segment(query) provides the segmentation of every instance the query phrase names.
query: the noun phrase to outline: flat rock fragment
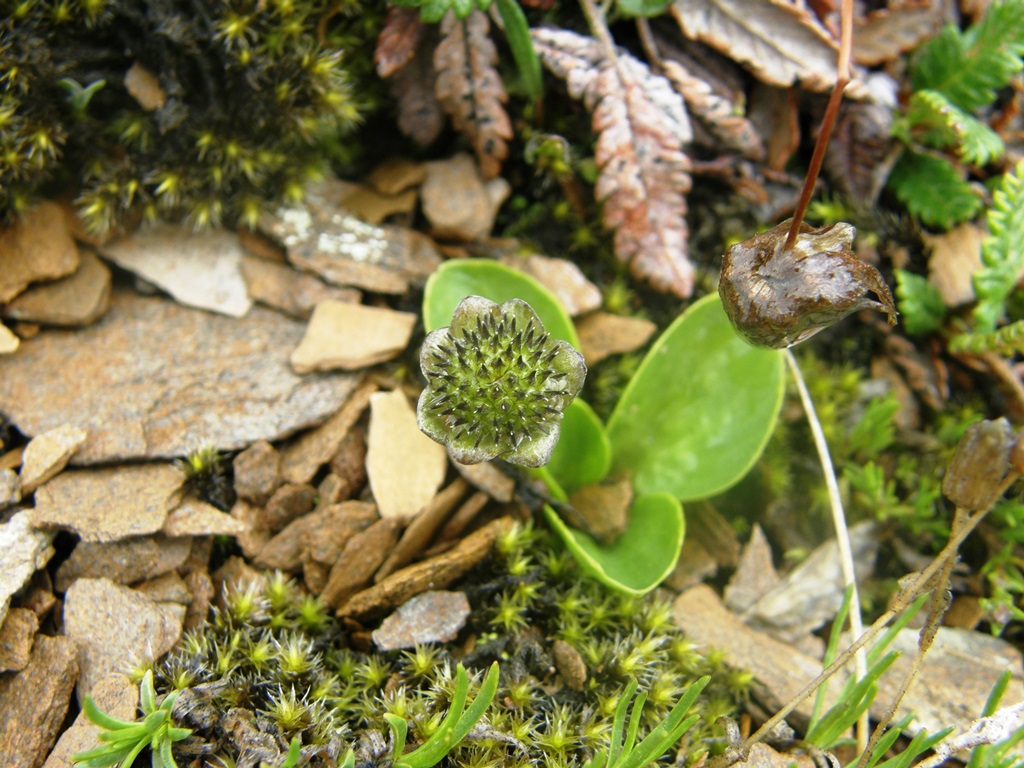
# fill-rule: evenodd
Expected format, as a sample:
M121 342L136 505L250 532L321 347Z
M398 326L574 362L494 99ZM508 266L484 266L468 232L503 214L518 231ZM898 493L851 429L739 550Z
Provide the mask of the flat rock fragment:
M467 465L451 460L459 474L477 488L486 493L495 500L501 502L508 502L512 500L515 489L515 479L501 471L494 463L489 461L471 465Z
M342 211L343 186L336 180L327 180L307 190L304 203L300 206L282 207L264 216L259 228L284 246L289 261L300 269L315 273L329 283L340 286L352 286L379 293L400 294L415 286L421 286L442 261L430 239L416 232L398 227L370 225Z
M76 326L88 325L99 319L109 308L111 289L111 272L93 252L86 250L81 255L81 265L72 275L55 281L32 286L14 299L3 311L4 317L18 321L47 325Z
M232 463L235 491L238 496L257 505L261 505L267 501L280 484L281 466L281 457L276 448L267 441L257 441L236 456Z
M4 768L35 768L42 765L56 740L69 706L72 692L79 674L78 650L74 641L66 637L38 636L28 664L19 674L0 675L0 744Z
M82 578L73 583L65 595L64 614L64 632L78 645L81 668L81 684L78 689L79 698L89 692L98 681L111 674L123 672L128 665L159 658L175 644L180 636L186 609L180 605L169 603L157 603L130 588L116 584L108 579Z
M36 506L30 513L32 524L38 527L56 527L70 529L86 541L104 542L157 532L163 527L169 512L179 504L185 477L170 464L150 463L91 469L67 470L36 491Z
M470 613L470 606L465 594L461 592L436 590L426 592L410 599L384 620L378 629L372 632L372 639L378 650L387 651L413 648L418 645L452 641L463 627Z
M68 423L33 438L25 448L22 457L22 466L20 471L21 489L24 494L31 493L39 486L51 479L64 469L71 457L86 440L87 432Z
M15 352L19 347L21 343L20 338L4 325L0 324L0 355L6 355Z
M478 240L490 234L497 210L493 205L474 159L469 154L461 153L449 159L428 163L426 175L421 190L422 209L431 226L431 231L436 237L470 241Z
M322 466L334 458L369 404L371 396L378 390L377 384L371 380L366 380L359 385L341 408L320 425L300 435L283 448L281 455L281 474L285 481L295 483L309 483Z
M354 370L392 359L402 352L408 344L417 319L415 314L388 309L328 300L316 306L302 340L291 356L291 363L296 372L301 374L326 370Z
M804 686L818 675L822 668L821 661L799 651L791 645L748 627L725 606L713 589L705 585L698 585L684 592L672 603L672 619L685 632L687 639L701 647L720 651L729 666L748 671L754 675L752 694L768 711L774 712L796 695ZM814 703L806 699L796 710L795 715L806 724ZM828 689L827 706L831 706L841 685L841 681L835 682Z
M386 195L395 195L408 189L419 186L426 177L427 168L424 163L413 161L405 158L395 157L386 160L376 167L367 178L367 182L380 193Z
M245 532L246 528L242 523L208 503L195 499L188 499L179 506L170 512L161 531L168 537L178 537L220 535L234 536Z
M742 551L739 564L724 592L724 602L733 612L740 613L745 611L774 587L780 581L773 563L770 546L759 524L755 524L749 541Z
M0 509L3 509L21 501L22 495L20 487L19 476L13 469L4 468L0 470Z
M75 331L49 330L26 342L15 356L0 357L0 408L24 434L38 435L67 423L85 429L90 437L71 460L75 464L186 456L197 444L206 443L220 451L239 450L258 440L276 440L320 422L340 407L356 384L354 376L336 373L298 377L289 366L287 357L302 335L303 325L259 307L238 320L185 307L159 297L142 297L129 290L115 290L110 310L97 324Z
M68 559L61 563L54 577L54 587L59 592L65 592L76 579L103 577L120 584L131 584L156 577L180 567L189 556L191 545L190 538L167 538L158 534L155 536L138 536L116 541L101 543L85 541L79 542Z
M336 607L342 605L353 594L370 584L374 575L398 540L399 524L395 520L383 518L351 537L331 569L327 582L320 596L326 605Z
M657 329L656 325L648 320L620 316L604 312L595 312L580 319L577 323L577 329L583 354L588 364L592 365L613 354L619 354L633 351L645 345Z
M316 305L326 300L333 300L345 302L360 302L361 294L358 290L329 285L313 275L298 271L287 265L246 255L241 261L240 268L250 296L253 300L278 310L300 320L308 319Z
M446 474L448 459L446 449L422 433L417 426L416 415L405 394L399 390L386 393L378 393L371 396L371 412L366 463L369 482L382 517L409 518L423 509L436 493Z
M517 255L501 257L502 262L533 277L554 294L570 316L574 317L599 309L602 303L602 296L597 286L587 278L576 264L565 259L547 257L539 254Z
M513 523L511 518L504 517L490 523L467 536L450 550L427 560L409 566L392 574L380 582L356 594L338 608L337 615L366 619L384 615L416 595L428 590L444 588L468 572L489 554L497 537L508 531Z
M39 627L39 618L35 612L28 608L15 607L9 610L6 618L0 626L0 672L21 671L29 662L34 639Z
M339 203L346 209L350 211L369 224L375 225L380 223L391 215L411 213L416 204L418 195L415 189L409 189L393 194L383 194L372 187L350 182L343 182L348 190L339 196Z
M0 622L4 622L10 603L11 597L30 581L34 573L45 566L54 553L52 546L53 533L36 529L30 524L30 510L17 511L7 522L0 524Z
M239 268L243 252L235 234L225 230L210 230L198 232L177 225L158 223L103 245L100 250L105 257L166 291L180 303L235 317L244 316L253 306Z
M138 687L122 674L115 674L100 680L93 688L91 694L99 709L105 713L120 720L131 721L136 718L139 698ZM72 768L71 756L96 747L99 743L100 727L89 721L84 712L80 712L69 729L62 733L53 750L47 758L42 768Z
M58 204L46 201L26 211L10 226L0 229L0 304L6 304L32 283L60 278L70 274L78 268L80 259L78 248L66 226L63 211Z
M406 565L422 552L468 491L468 484L463 478L458 478L434 496L421 513L416 516L404 531L401 538L388 554L385 561L375 574L375 581L379 581L391 573Z

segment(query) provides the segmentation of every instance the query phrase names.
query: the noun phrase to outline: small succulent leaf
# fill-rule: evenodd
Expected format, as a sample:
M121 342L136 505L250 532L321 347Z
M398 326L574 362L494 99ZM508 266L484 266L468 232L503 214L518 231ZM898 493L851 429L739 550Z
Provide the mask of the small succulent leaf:
M535 279L498 262L486 259L450 260L435 270L428 280L424 291L423 310L424 324L429 332L448 324L458 304L467 296L476 295L498 303L514 298L522 299L533 308L553 338L565 340L578 349L580 345L573 323L556 297Z
M638 681L631 677L626 687L619 695L620 697L614 715L612 729L607 757L608 764L612 766L616 764L622 751L623 735L625 731L626 719L630 704L638 687Z
M611 445L600 419L586 402L577 398L565 410L561 424L561 436L553 452L547 468L551 475L565 492L571 493L585 485L598 483L605 478L611 466Z
M682 508L678 500L666 493L656 493L638 497L630 510L628 528L613 544L603 545L584 532L569 527L550 506L544 505L545 516L552 528L562 539L580 567L596 580L617 591L628 594L643 595L652 590L671 573L678 559L685 532L685 525Z
M140 702L142 711L147 715L151 714L157 710L155 690L153 680L153 673L151 669L146 671L140 685Z
M402 754L404 750L408 728L408 724L406 720L400 716L385 712L384 717L392 733L392 759L396 766L401 762Z
M712 294L694 303L656 340L625 390L607 425L613 455L612 472L631 472L637 494L666 492L684 501L703 498L721 492L742 478L760 455L774 427L782 403L783 389L783 357L778 351L753 348L742 340L733 330L717 296Z
M477 295L463 299L455 309L449 327L432 331L425 340L420 355L421 369L428 383L418 401L417 418L421 431L446 446L454 459L465 465L498 458L528 467L538 467L548 462L559 437L562 413L581 390L587 370L582 356L568 342L552 339L531 307L521 299L511 299L500 305Z
M792 249L784 250L790 223L789 219L773 228L730 247L724 256L719 290L725 309L738 333L752 345L770 348L784 348L804 340L857 310L868 308L887 313L891 323L895 325L896 307L890 291L877 269L857 258L851 248L855 229L843 222L816 229L804 224ZM880 300L868 298L872 291Z

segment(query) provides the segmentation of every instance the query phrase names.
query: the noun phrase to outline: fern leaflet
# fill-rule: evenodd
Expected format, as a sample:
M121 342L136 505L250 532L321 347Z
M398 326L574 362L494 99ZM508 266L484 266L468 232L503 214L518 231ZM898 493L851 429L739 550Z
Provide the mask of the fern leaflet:
M987 217L990 234L982 244L982 267L972 278L978 301L974 313L977 329L982 332L993 331L1003 312L1004 302L1014 288L1024 266L1024 160L1011 171L1005 174L999 188L993 193L993 202Z

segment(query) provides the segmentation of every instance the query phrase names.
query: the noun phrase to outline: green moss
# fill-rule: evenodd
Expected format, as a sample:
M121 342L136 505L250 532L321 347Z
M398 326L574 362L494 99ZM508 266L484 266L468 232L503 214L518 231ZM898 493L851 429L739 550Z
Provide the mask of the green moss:
M135 209L152 216L182 217L199 226L230 222L254 223L265 203L297 196L306 180L324 170L322 144L347 131L359 118L362 105L355 96L340 41L351 41L346 26L365 36L367 14L355 17L355 3L318 0L227 0L212 5L194 0L0 0L0 121L0 218L17 213L51 182L61 190L69 184L79 186L77 204L87 226L96 233L106 232ZM163 97L145 108L130 94L125 80L134 64L155 77Z
M285 754L290 738L299 737L312 766L324 765L353 746L358 761L388 752L386 713L409 721L409 743L422 743L437 730L455 691L455 664L464 663L474 676L469 699L475 698L484 672L494 660L500 662L500 689L479 727L441 765L582 765L596 750L607 748L616 707L631 678L648 694L639 734L649 733L671 709L685 687L706 673L713 681L698 703L698 712L708 705L715 716L732 713L745 692L747 679L725 669L720 660L687 644L671 624L666 603L608 594L595 582L579 579L571 564L548 538L527 527L516 529L499 540L496 555L468 576L462 585L473 607L469 625L457 644L386 653L363 652L351 647L342 627L292 580L272 574L243 589L231 589L205 626L191 632L156 670L159 691L187 688L175 713L178 724L194 729L191 746L207 745L227 765L248 747L244 732L229 727L242 713ZM568 689L556 677L551 644L557 638L568 639L584 659L589 675L581 690ZM699 738L720 734L704 721L689 733L691 760L703 750ZM522 620L503 621L509 605L514 605ZM476 638L467 654L464 640Z

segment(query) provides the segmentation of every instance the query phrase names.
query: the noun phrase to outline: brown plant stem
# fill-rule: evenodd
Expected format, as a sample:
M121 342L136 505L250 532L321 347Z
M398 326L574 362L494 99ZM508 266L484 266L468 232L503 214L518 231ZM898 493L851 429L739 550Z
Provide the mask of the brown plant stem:
M836 122L844 90L851 80L850 62L852 49L853 17L853 0L843 0L841 8L840 41L837 64L837 79L829 99L798 203L795 209L783 251L790 251L794 246L817 181L829 141Z

